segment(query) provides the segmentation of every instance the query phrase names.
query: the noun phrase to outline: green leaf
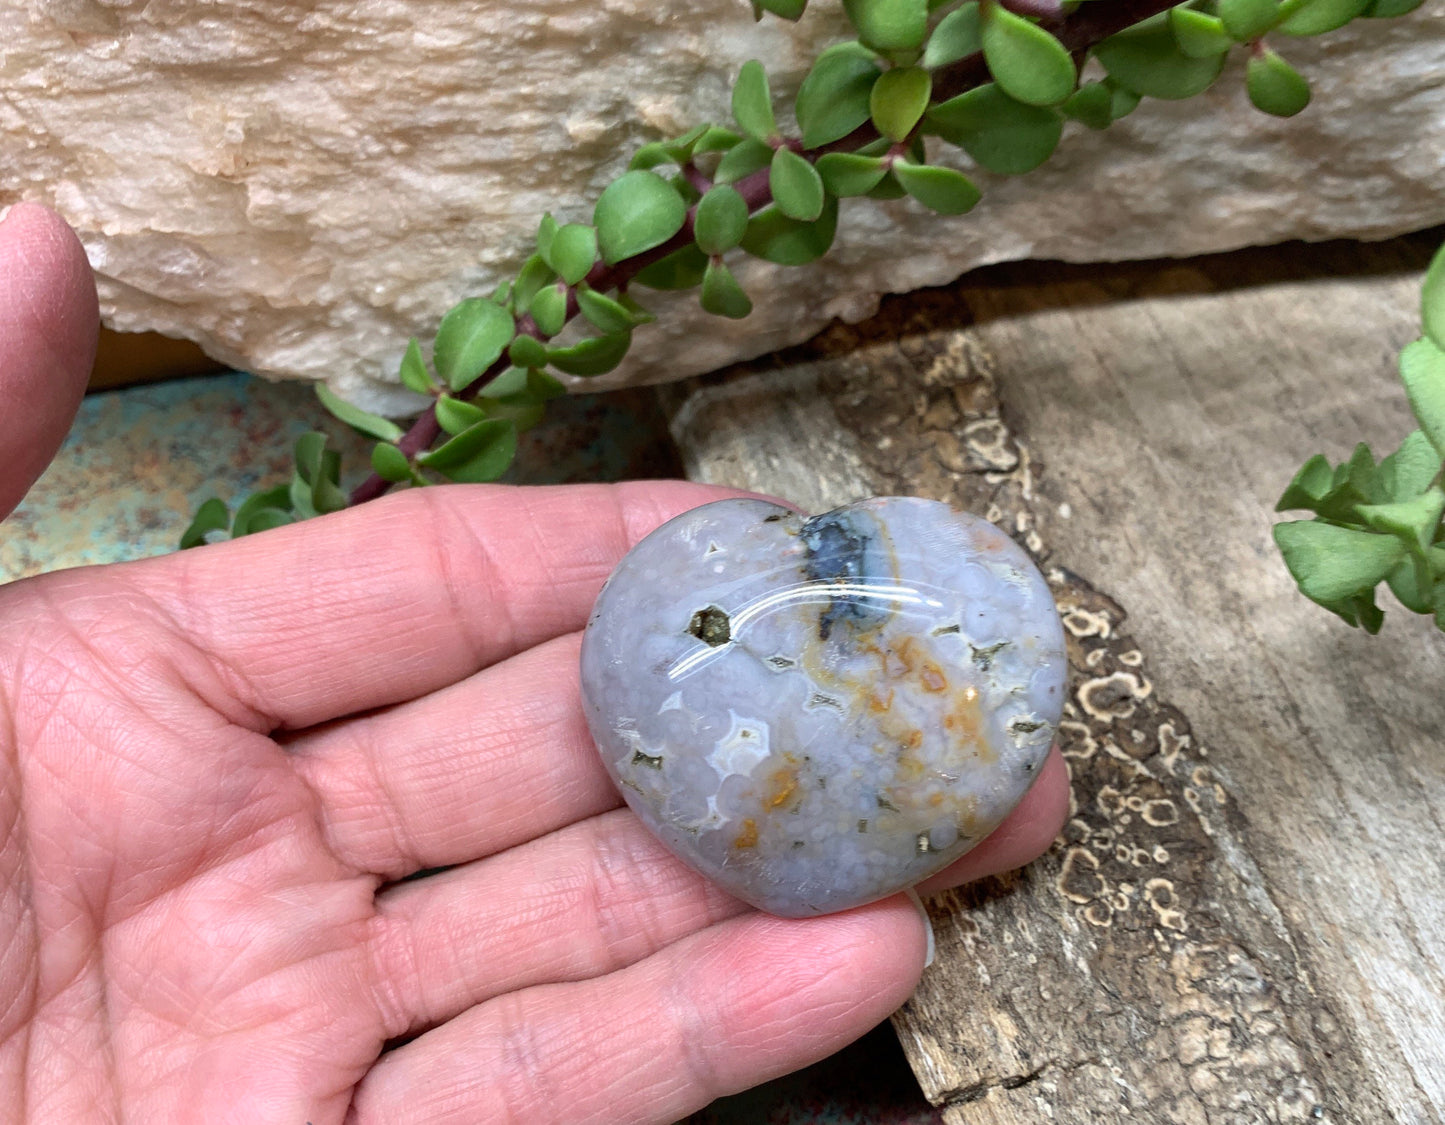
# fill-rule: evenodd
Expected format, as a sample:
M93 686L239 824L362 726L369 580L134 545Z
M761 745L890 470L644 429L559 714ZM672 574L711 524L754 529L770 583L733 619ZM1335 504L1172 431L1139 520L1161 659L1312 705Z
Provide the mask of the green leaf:
M1172 32L1181 52L1191 58L1209 58L1229 51L1234 45L1234 41L1225 29L1223 22L1219 17L1187 7L1180 6L1170 10L1169 15Z
M439 375L446 386L453 390L462 390L486 371L501 355L514 335L515 327L513 317L507 310L484 298L472 298L461 302L444 316L437 332L434 347L434 361ZM374 434L382 440L393 440L385 435Z
M291 506L290 485L277 486L259 493L254 494L240 505L232 523L232 538L239 538L251 532L259 514L263 512L277 512L282 518L281 523L290 522L288 513ZM263 527L257 527L253 530L264 530L281 524L268 519Z
M972 208L980 198L980 191L965 175L952 169L926 165L917 165L899 159L893 163L892 171L908 194L934 211L947 215L963 214Z
M970 0L959 8L948 14L938 23L928 41L922 60L922 65L929 68L937 68L957 61L979 52L982 48L980 13L977 0Z
M478 401L490 413L498 403L509 405L532 405L543 404L567 394L565 386L557 379L544 371L533 369L509 369L507 384L503 386L501 378L483 391Z
M673 156L664 142L654 141L643 145L634 154L629 163L629 170L649 170L664 164L675 163Z
M550 337L556 335L566 323L567 289L555 284L544 287L535 294L528 310L539 331L545 336Z
M529 369L514 366L506 369L479 390L478 395L483 398L503 398L524 392L528 386L529 376Z
M881 72L875 55L858 43L850 41L829 48L820 54L802 83L796 99L795 111L805 148L813 149L840 140L867 122L870 116L870 91Z
M291 512L277 508L265 507L253 512L241 530L233 531L233 538L239 538L243 536L272 530L295 522L295 517Z
M1368 634L1377 635L1383 623L1384 615L1375 602L1375 591L1372 589L1331 604L1321 603L1328 609L1338 615L1353 627L1363 627Z
M908 194L891 169L878 184L866 193L868 198L872 199L888 201L905 198Z
M1391 18L1406 14L1421 6L1424 0L1374 0L1364 15L1370 18Z
M519 368L541 368L547 364L547 349L540 341L528 335L519 335L511 343L508 353L509 362Z
M1276 510L1301 508L1314 511L1327 520L1342 523L1357 524L1363 522L1356 509L1360 505L1382 498L1379 473L1368 445L1359 442L1348 461L1333 469L1323 456L1316 455L1301 468L1281 498Z
M1076 67L1067 49L1045 29L1004 8L995 0L987 0L982 10L981 31L983 53L991 74L1005 92L1020 102L1040 106L1056 105L1065 101L1073 91L1077 80Z
M1402 605L1416 613L1429 614L1435 609L1434 585L1428 566L1416 555L1401 560L1386 578L1389 588Z
M756 60L750 60L743 64L732 92L732 110L734 118L745 133L754 139L766 143L777 136L777 128L768 80L762 64Z
M1372 0L1310 0L1279 23L1278 30L1286 34L1297 36L1312 36L1332 31L1344 26L1365 13Z
M317 382L314 391L324 407L333 415L343 422L366 435L382 441L395 441L404 434L401 428L387 419L367 412L340 398L323 383Z
M687 205L675 189L663 179L651 172L638 170L625 173L602 192L594 211L594 223L603 259L609 266L665 243L683 227L687 216Z
M577 376L591 377L603 374L616 368L626 354L631 342L630 332L608 336L590 337L568 347L548 349L548 361L552 366L565 373Z
M908 137L928 107L932 89L932 80L928 71L920 67L896 67L883 73L874 84L870 96L870 112L874 124L882 135L895 142L902 142Z
M741 135L732 131L716 125L709 125L693 146L693 155L715 152L724 152L730 149L744 139Z
M1415 430L1404 440L1399 449L1385 457L1378 467L1371 499L1377 502L1390 502L1410 499L1423 492L1441 471L1442 458L1423 431Z
M1426 272L1421 298L1421 313L1424 332L1437 348L1445 350L1445 244L1435 254Z
M1112 90L1111 115L1115 121L1127 116L1135 110L1142 99L1140 94L1116 83L1110 78L1106 78L1105 82Z
M296 443L294 451L295 472L290 490L291 503L294 510L306 518L342 509L347 505L346 495L339 489L340 455L337 451L327 449L328 437L324 433L313 431L302 435Z
M318 431L311 431L302 435L296 442L293 455L296 470L303 482L309 485L321 477L325 452L328 439L326 434Z
M450 396L443 395L438 400L435 408L437 421L445 432L456 436L487 417L486 412L480 407L470 402L459 400Z
M929 112L929 122L945 140L960 146L983 167L1004 174L1019 174L1036 168L1050 156L1059 143L1064 119L1057 110L1020 103L995 84L989 83L935 106Z
M820 157L815 165L823 179L826 189L835 196L844 197L864 195L877 186L888 171L887 161L877 157L861 156L854 153L828 153Z
M1068 118L1079 121L1091 129L1104 130L1114 120L1113 105L1115 93L1105 82L1091 82L1083 85L1062 105L1061 111Z
M1241 43L1256 39L1272 27L1279 14L1278 0L1217 0L1217 10L1224 27L1230 36Z
M677 290L691 288L700 284L704 276L708 258L695 244L689 244L641 270L633 277L633 283L658 290Z
M1326 457L1317 454L1309 459L1296 474L1277 503L1275 511L1298 509L1317 510L1317 506L1332 489L1334 472Z
M1309 104L1311 95L1307 81L1275 51L1267 48L1260 53L1250 55L1246 70L1246 86L1251 102L1262 111L1278 117L1290 117L1299 113Z
M555 218L549 212L544 214L540 221L536 242L537 252L545 259L547 258L551 245L559 226Z
M1434 486L1412 499L1375 505L1360 505L1357 510L1368 525L1376 530L1393 535L1423 555L1429 546L1440 523L1441 514L1445 511L1445 492Z
M1393 536L1340 527L1319 521L1296 521L1276 524L1273 529L1274 538L1292 575L1305 595L1320 604L1337 603L1373 587L1394 569L1404 554L1404 545Z
M518 430L510 419L485 419L453 437L437 450L419 455L418 463L435 470L454 481L466 483L479 483L495 480L505 472L515 456Z
M914 50L922 46L927 33L928 8L927 0L843 0L844 11L858 33L859 39L867 46L878 51L905 51Z
M226 530L230 524L230 514L226 504L218 498L210 498L201 504L181 538L179 548L184 550L205 544L207 535L214 532Z
M767 12L787 20L796 21L803 15L807 4L807 0L752 0L755 17L760 19L763 12Z
M536 293L544 286L556 281L556 274L546 263L539 253L532 256L525 262L511 291L512 307L519 313L526 310Z
M768 145L752 139L746 139L728 151L718 164L713 177L717 184L732 184L761 169L770 166L775 151Z
M419 394L430 395L436 390L436 385L426 367L418 341L414 337L409 344L400 366L400 376L402 384L409 389Z
M580 311L587 320L604 333L608 334L629 331L641 322L637 316L620 302L582 285L575 291Z
M733 319L742 319L749 315L753 307L752 302L720 258L715 258L710 261L702 284L701 305L708 313Z
M387 443L379 443L372 448L371 461L373 471L384 480L393 483L401 483L412 479L412 471L408 458L397 446Z
M1371 449L1367 443L1358 442L1349 461L1336 469L1336 489L1347 483L1352 487L1362 500L1372 495L1377 467Z
M711 126L706 123L700 123L680 136L664 143L665 150L672 161L680 167L686 164L692 157L696 145L708 132Z
M746 230L749 212L746 202L736 190L729 186L720 185L710 189L698 203L694 217L694 234L699 248L707 255L719 255L737 246Z
M837 228L838 207L836 198L826 198L820 217L811 223L789 218L775 207L769 207L752 218L741 245L748 254L782 265L802 265L821 257L831 246Z
M657 317L627 292L620 292L616 300L633 318L635 326L656 322Z
M770 169L770 187L775 205L782 213L790 218L805 222L816 220L822 212L825 196L825 191L820 175L810 162L784 146L775 152Z
M339 486L341 456L339 452L334 450L326 450L323 454L321 468L315 479L310 482L310 499L313 510L320 515L342 510L348 505L348 498Z
M548 264L568 286L575 285L584 279L596 261L597 249L596 233L591 227L581 224L569 224L558 228L547 251L543 251L543 255Z
M299 474L294 473L290 485L290 499L291 511L297 520L305 520L317 517L320 513L312 503L310 487L300 478Z
M1166 14L1160 14L1109 38L1095 48L1094 54L1118 84L1138 94L1168 100L1181 100L1195 96L1209 87L1219 75L1225 60L1224 54L1195 60L1182 52L1174 37Z
M1445 351L1425 337L1406 346L1400 354L1400 371L1410 405L1422 429L1438 453L1445 457Z

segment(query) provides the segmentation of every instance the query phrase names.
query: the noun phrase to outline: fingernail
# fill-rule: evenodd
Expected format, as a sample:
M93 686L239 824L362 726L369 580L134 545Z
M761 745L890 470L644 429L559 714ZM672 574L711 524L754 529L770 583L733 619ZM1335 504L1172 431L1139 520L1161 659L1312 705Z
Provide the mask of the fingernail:
M917 892L912 888L908 888L905 893L916 909L923 920L927 937L926 956L924 966L925 970L934 963L936 951L936 941L931 919Z

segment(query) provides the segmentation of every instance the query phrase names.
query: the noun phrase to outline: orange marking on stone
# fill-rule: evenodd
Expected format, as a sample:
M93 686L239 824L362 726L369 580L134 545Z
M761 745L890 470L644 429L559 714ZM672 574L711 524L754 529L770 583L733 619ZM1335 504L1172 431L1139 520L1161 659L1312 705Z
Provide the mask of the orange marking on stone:
M938 693L947 689L947 680L941 668L931 661L925 661L920 674L920 681L925 691L932 693Z
M900 758L896 772L896 776L900 781L909 782L917 781L922 778L926 772L924 763L915 757L906 755Z
M776 809L784 805L792 798L798 787L797 770L795 766L788 766L774 772L769 778L770 790L763 802L764 806L770 809Z
M733 846L739 849L752 848L756 846L758 841L758 832L755 820L747 817L742 823L741 830L733 842Z
M997 760L997 754L984 735L982 729L983 719L977 690L970 686L953 694L950 710L946 713L943 722L945 729L952 735L955 746L964 750L971 750L981 761L992 762Z

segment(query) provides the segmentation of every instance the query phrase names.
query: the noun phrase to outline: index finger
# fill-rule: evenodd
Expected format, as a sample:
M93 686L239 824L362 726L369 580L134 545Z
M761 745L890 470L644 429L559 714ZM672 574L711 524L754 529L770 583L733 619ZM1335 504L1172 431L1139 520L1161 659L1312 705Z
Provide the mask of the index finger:
M582 628L602 583L629 548L665 520L693 507L740 493L686 482L637 482L614 485L517 486L475 485L412 490L313 521L132 566L140 587L203 664L186 672L188 684L205 694L214 691L249 710L258 729L297 728L428 694L543 641Z
M95 285L84 251L77 237L56 214L35 204L23 203L14 205L0 222L0 404L0 519L9 513L50 461L75 416L94 357L99 323Z

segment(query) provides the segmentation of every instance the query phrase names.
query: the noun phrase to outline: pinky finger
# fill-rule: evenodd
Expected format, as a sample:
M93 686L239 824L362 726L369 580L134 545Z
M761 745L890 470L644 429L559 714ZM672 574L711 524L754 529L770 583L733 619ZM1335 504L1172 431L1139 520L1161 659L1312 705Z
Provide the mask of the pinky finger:
M487 1002L382 1057L358 1088L346 1125L499 1121L539 1125L672 1122L715 1099L807 1065L853 1041L899 1006L918 982L927 941L919 914L904 896L897 896L866 907L821 918L789 921L757 913L731 919L676 943L642 962L592 981L536 986Z

